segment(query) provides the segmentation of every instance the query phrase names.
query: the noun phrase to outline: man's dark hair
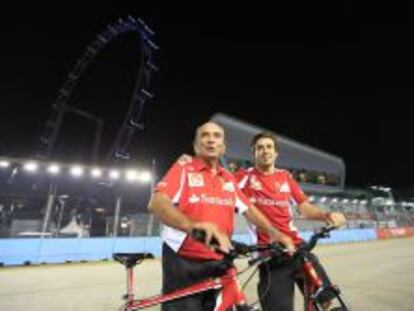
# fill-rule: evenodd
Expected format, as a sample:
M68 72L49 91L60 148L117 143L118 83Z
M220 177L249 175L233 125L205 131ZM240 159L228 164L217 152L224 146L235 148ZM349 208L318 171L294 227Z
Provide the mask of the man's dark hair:
M251 147L254 149L257 142L259 140L263 138L267 138L271 139L274 143L275 149L277 146L277 138L273 133L269 132L262 132L260 133L255 135L252 139L251 143Z

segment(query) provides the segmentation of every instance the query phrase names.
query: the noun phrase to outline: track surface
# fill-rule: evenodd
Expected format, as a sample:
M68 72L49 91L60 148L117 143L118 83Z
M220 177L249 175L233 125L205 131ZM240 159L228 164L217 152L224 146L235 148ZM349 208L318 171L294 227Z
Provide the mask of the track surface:
M96 311L117 310L122 303L121 298L125 288L124 272L122 266L116 263L109 262L103 263L69 264L26 267L12 267L0 268L0 310L29 310L33 311L48 310L69 310ZM345 293L351 305L353 310L375 311L390 310L414 310L414 238L392 240L363 243L322 246L318 247L316 251L334 283L339 284ZM153 260L142 264L136 268L137 290L141 295L155 295L160 290L160 265L158 260ZM246 292L251 299L255 299L255 279L247 288ZM297 310L301 310L300 294L296 296ZM240 267L245 267L245 262L239 262ZM147 310L159 310L159 308L153 308Z

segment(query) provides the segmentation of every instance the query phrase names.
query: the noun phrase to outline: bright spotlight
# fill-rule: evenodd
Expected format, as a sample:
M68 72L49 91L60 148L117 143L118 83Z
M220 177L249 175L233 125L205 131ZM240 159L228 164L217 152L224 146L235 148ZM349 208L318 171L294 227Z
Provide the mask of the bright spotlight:
M50 174L55 175L59 173L60 171L60 166L59 166L56 164L51 164L47 169L47 170Z
M151 173L147 171L143 171L145 172L140 173L138 177L138 179L142 182L147 182L151 181L152 177Z
M0 163L0 168L8 168L10 166L10 162L5 160L1 160Z
M75 177L79 177L83 175L84 171L83 167L78 165L73 166L70 170L70 174Z
M38 164L35 162L30 161L30 162L25 163L23 167L24 169L25 170L32 173L36 172L38 169Z
M134 181L138 179L138 175L137 171L133 170L127 170L126 173L126 177L127 181Z
M102 176L102 170L98 168L93 168L91 171L91 176L94 178L98 178Z
M323 197L319 199L320 204L321 203L325 203L327 201L327 197Z
M117 170L112 170L111 172L110 170L109 177L112 179L119 179L120 175L119 171Z

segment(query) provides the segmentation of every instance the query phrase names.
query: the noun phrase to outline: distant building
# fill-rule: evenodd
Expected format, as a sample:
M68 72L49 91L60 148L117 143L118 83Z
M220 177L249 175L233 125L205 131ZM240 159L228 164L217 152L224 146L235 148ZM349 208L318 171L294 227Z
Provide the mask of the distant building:
M343 159L339 157L318 149L301 143L274 132L278 136L279 152L279 156L276 163L278 167L288 169L300 183L305 192L310 193L337 193L343 191L345 185L346 167ZM227 144L226 155L222 162L233 170L241 166L252 166L252 152L250 147L250 143L253 136L260 132L268 130L227 115L219 113L214 115L211 119L225 127L226 132Z

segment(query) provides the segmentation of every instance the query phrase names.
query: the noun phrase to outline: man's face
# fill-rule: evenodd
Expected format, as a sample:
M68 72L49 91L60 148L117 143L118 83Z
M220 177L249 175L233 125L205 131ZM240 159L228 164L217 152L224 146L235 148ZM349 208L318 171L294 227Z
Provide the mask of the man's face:
M274 142L271 138L261 138L255 143L254 148L254 153L255 163L260 166L273 166L275 163L276 159L278 155Z
M202 158L209 159L217 159L223 155L225 151L224 132L222 128L216 124L212 122L208 122L203 125L198 129L195 140L194 145L195 153Z

